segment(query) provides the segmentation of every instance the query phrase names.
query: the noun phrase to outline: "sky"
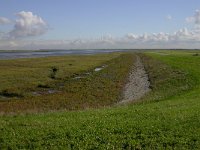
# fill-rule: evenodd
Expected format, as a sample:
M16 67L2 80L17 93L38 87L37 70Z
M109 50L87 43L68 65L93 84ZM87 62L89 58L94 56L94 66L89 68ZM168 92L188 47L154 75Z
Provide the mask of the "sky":
M11 49L97 49L106 48L110 49L129 48L191 48L200 49L200 0L125 0L58 0L60 1L52 0L1 0L0 9L0 49L4 50Z

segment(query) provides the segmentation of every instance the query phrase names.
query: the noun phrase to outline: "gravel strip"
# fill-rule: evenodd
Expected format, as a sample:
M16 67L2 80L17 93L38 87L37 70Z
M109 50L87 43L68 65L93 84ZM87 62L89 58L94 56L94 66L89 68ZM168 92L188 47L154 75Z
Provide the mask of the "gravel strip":
M137 100L143 97L146 93L150 91L150 87L149 89L150 83L148 78L148 74L146 72L143 64L140 57L138 55L135 62L135 63L130 73L129 77L129 81L125 86L123 94L123 100L118 103L121 104Z

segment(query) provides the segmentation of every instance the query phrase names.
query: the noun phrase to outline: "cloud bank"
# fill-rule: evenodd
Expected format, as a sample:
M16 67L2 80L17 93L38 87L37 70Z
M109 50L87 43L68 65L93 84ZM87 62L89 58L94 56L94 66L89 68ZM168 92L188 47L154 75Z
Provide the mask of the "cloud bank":
M99 38L91 39L83 39L57 40L39 40L31 38L30 39L26 37L33 37L40 36L48 32L48 26L46 22L39 16L35 15L31 12L22 11L16 14L17 18L14 23L14 27L11 31L6 34L8 36L5 38L1 38L0 43L0 49L102 49L111 48L115 49L124 48L145 48L183 48L200 49L200 11L196 10L194 15L186 18L186 22L194 24L192 29L190 29L185 27L173 33L167 33L163 32L157 33L153 33L147 34L149 33L140 34L128 33L121 37L114 37L111 35L105 35ZM5 24L11 21L10 20L2 19L3 20L1 24ZM0 37L6 33L0 32ZM172 17L168 15L168 19L172 19Z

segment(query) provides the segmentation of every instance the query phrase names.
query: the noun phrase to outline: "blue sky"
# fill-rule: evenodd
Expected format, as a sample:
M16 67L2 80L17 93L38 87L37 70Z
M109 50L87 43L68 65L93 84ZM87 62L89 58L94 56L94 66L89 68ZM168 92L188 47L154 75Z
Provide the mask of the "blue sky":
M125 48L140 47L141 40L146 39L144 35L150 36L152 34L158 34L162 32L164 34L170 34L170 37L180 30L184 29L185 35L189 32L192 34L195 23L195 18L185 19L190 17L194 17L196 10L200 9L200 1L194 0L166 0L168 1L160 0L124 0L126 1L118 0L61 0L57 1L53 0L2 0L0 7L0 18L4 17L4 22L0 20L0 32L3 32L0 43L0 49L4 48L5 49L25 48L29 49L34 48L46 48L42 42L47 43L58 42L64 43L61 48L70 48L69 45L78 39L79 43L73 48L83 48L86 44L89 48L101 48L102 41L97 41L103 37L103 48L121 48L119 43L122 42ZM42 19L42 22L34 24L29 24L23 30L20 25L21 24L16 25L17 19L22 19L25 15L30 21L36 15L38 19ZM183 46L190 47L190 43L197 40L198 36L196 35L192 37L184 37L184 42ZM158 41L156 44L162 48L162 41ZM33 26L40 28L39 31L32 30ZM144 45L152 47L152 43L148 45L148 40ZM5 23L5 18L11 21L9 23ZM126 35L128 35L130 41L125 40ZM165 47L172 44L165 42ZM26 12L30 12L33 14L26 15ZM13 45L10 48L8 41ZM19 47L20 43L24 47ZM191 40L185 42L185 39ZM198 47L198 43L194 44ZM177 42L176 40L170 42ZM67 40L68 44L64 41ZM28 31L22 31L24 30L30 30ZM17 23L24 21L22 20ZM180 39L178 41L180 44Z

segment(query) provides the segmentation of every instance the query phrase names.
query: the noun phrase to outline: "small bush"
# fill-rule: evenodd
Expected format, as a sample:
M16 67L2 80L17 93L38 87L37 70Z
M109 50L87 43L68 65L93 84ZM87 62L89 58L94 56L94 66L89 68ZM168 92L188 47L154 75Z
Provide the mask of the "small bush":
M193 54L193 56L200 56L198 55L200 54L197 53Z
M11 92L6 89L7 90L4 90L1 92L0 93L1 96L10 97L23 97L23 96L17 93L15 93Z
M43 84L39 83L38 86L40 88L50 88L50 86L46 84Z
M50 78L52 79L56 79L56 75L59 69L60 68L58 68L54 66L52 67L51 68Z

